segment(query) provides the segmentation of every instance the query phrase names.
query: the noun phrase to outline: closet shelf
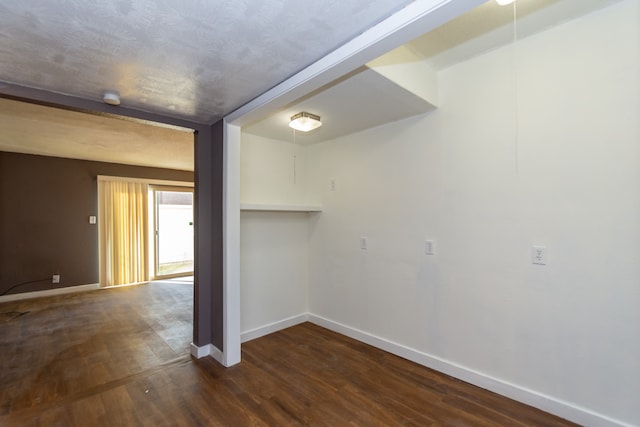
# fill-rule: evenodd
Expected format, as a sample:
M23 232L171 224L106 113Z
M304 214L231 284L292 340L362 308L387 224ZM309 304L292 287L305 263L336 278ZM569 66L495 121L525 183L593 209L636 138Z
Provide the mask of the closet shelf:
M265 204L245 203L241 203L240 207L241 211L253 211L276 212L321 212L322 210L321 206L317 205L295 205L273 204Z

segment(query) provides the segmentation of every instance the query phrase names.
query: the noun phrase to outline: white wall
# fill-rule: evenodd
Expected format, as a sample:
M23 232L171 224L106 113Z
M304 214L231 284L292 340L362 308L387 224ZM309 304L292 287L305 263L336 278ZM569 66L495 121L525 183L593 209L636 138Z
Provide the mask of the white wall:
M270 331L267 326L308 312L308 232L309 214L285 212L241 212L241 332L254 337ZM241 145L241 203L286 204L305 204L308 194L305 187L303 147L284 141L271 140L243 133ZM294 178L294 155L296 172Z
M281 141L265 138L243 132L241 146L241 203L278 204L308 204L315 202L308 191L307 177L305 172L306 166L305 145L295 144L291 141Z
M517 93L513 73L513 47L505 47L457 65L438 74L440 108L432 113L305 148L310 187L322 197L323 213L311 218L309 299L310 313L560 401L605 419L640 425L640 68L639 1L628 0L521 41L517 47ZM531 244L548 246L548 266L531 265ZM424 239L437 240L435 256L424 255ZM368 236L369 249L360 250L359 236ZM329 191L329 179L336 180L336 191Z
M308 215L304 213L270 212L242 212L241 217L241 332L246 332L308 312L307 294L308 288Z

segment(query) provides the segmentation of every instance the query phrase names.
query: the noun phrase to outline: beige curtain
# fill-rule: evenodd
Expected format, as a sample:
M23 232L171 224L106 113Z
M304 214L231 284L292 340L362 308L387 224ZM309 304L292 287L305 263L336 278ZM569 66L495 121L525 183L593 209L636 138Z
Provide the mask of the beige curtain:
M149 281L149 248L148 224L148 185L144 183L116 181L98 180L100 268L100 286L109 286Z

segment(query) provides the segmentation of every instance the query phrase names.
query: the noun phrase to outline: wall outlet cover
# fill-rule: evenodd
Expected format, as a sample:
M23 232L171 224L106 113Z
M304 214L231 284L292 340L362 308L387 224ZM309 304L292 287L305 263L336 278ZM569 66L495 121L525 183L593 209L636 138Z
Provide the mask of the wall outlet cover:
M546 265L547 261L547 255L546 248L547 247L543 246L534 245L533 247L532 245L532 262L533 264L542 265Z

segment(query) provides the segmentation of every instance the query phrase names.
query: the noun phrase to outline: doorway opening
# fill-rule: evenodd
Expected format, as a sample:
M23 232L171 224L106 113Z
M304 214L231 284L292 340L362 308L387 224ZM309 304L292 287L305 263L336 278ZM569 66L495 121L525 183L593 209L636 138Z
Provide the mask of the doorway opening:
M194 272L194 243L193 208L194 192L193 188L162 186L153 185L149 187L152 194L153 211L153 241L154 252L153 273L154 279L161 279L186 276L192 276Z

